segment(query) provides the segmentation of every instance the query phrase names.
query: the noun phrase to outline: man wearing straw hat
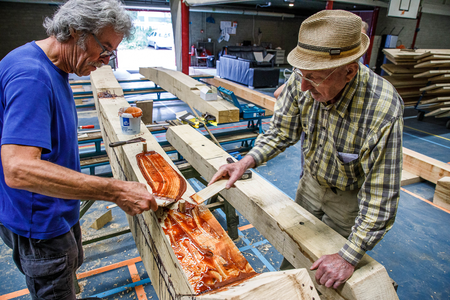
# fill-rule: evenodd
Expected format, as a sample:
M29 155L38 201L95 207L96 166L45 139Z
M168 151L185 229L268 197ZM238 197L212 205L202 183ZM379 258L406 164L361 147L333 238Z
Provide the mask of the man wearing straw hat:
M303 163L302 174L297 191L296 202L347 239L338 253L323 255L310 267L317 270L315 276L318 284L336 288L349 278L367 250L371 250L393 226L398 204L401 178L402 158L403 101L392 86L358 61L368 48L369 39L361 30L361 19L352 13L339 10L326 10L313 15L303 22L300 28L297 47L288 54L288 61L294 68L294 76L290 77L276 104L269 130L259 136L253 149L239 162L222 166L212 179L211 183L222 177L230 176L227 189L249 168L255 167L283 152L286 148L302 140ZM281 269L293 268L291 264L284 259Z

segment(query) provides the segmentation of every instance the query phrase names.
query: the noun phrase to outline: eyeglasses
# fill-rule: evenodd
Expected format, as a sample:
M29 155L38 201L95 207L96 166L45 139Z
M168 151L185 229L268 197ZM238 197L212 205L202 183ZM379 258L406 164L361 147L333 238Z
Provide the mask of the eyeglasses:
M305 77L298 68L296 68L293 70L302 80L304 79L308 82L315 88L319 87L320 85L321 84L329 78L337 69L336 67L328 76L327 76L319 83L317 83L310 79Z
M95 34L91 33L95 40L102 49L103 50L100 54L100 57L106 57L108 56L110 60L112 60L116 58L116 52L115 50L111 51L106 50L106 48L102 45L98 39Z

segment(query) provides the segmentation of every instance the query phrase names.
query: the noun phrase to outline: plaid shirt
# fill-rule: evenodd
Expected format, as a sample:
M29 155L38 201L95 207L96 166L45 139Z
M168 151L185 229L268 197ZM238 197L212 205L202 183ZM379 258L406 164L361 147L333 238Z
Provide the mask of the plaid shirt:
M346 86L340 99L334 104L327 105L314 100L309 92L301 93L301 83L298 75L291 76L278 101L270 125L270 129L258 137L254 147L249 153L258 165L278 155L288 147L298 142L302 134L305 133L303 144L304 172L309 172L322 186L339 189L344 191L359 189L358 197L359 211L350 235L346 243L339 252L344 259L355 265L361 260L365 252L373 248L393 225L398 205L401 178L402 160L403 102L391 84L360 64L358 74Z

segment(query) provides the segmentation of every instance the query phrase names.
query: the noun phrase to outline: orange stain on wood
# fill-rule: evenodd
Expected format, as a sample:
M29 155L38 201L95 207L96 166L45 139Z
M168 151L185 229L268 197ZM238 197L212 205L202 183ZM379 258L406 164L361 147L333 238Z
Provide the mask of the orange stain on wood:
M173 201L178 201L187 189L187 184L185 179L177 172L171 166L160 154L154 151L149 151L147 152L139 153L136 157L141 172L152 189L153 194L157 196L170 199Z
M168 215L164 222L163 230L170 240L171 245L188 279L196 294L207 292L217 289L226 285L252 277L257 274L225 232L221 226L206 207L202 206L194 206L186 202L186 212L182 213L176 210L169 211Z

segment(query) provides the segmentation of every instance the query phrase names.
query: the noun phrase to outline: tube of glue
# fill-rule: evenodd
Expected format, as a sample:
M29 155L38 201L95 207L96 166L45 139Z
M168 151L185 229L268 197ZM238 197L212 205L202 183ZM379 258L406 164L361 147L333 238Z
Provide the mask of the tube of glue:
M95 125L86 125L82 126L78 126L78 129L91 129L95 128Z

